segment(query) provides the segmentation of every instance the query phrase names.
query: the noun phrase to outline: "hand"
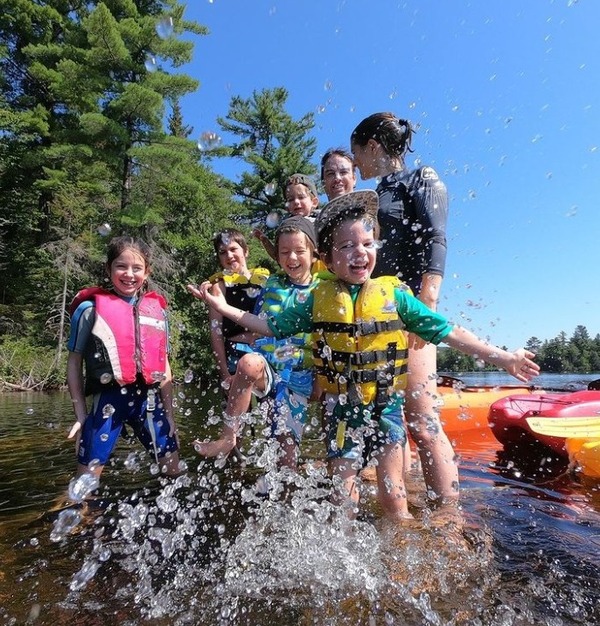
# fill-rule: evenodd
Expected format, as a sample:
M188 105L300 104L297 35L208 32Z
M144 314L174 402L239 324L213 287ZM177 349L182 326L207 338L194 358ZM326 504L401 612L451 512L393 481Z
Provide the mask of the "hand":
M226 303L225 298L217 284L213 285L210 281L205 281L200 285L187 284L187 289L193 296L201 300L218 311L220 312L219 306Z
M75 449L77 455L79 451L82 424L78 421L76 421L71 428L68 435L68 439L75 437Z
M263 232L260 229L256 228L251 231L251 235L255 238L261 241L262 241L265 236Z
M532 359L535 355L531 352L522 348L512 353L513 357L513 361L504 369L509 373L522 382L528 382L533 378L539 374L540 368Z

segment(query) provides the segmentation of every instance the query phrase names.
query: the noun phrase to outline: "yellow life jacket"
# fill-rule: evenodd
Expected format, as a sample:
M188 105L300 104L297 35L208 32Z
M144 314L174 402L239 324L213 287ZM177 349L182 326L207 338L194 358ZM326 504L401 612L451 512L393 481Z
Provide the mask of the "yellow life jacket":
M313 310L313 355L318 384L324 391L335 394L345 394L348 403L354 405L374 402L378 408L386 405L389 393L400 391L406 387L408 346L404 325L397 312L393 290L403 284L395 277L385 276L374 279L370 279L363 284L353 305L351 293L341 281L322 279L313 290L314 305Z

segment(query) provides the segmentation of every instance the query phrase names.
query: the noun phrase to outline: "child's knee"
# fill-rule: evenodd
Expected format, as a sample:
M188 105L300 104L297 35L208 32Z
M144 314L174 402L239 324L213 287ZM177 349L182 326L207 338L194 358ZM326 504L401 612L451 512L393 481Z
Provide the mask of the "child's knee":
M243 356L238 363L237 374L244 376L247 378L256 380L263 376L264 370L264 360L260 355L248 353Z

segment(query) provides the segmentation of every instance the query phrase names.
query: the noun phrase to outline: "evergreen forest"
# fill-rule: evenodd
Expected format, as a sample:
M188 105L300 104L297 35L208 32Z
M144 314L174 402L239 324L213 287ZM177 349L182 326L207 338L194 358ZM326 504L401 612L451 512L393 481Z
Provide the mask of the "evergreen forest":
M186 292L185 285L209 277L217 268L211 240L217 230L234 225L247 232L284 206L283 183L292 172L316 173L313 113L295 119L285 111L289 93L282 87L233 96L214 130L200 132L185 123L180 100L198 89L199 81L179 70L191 59L195 48L190 36L211 37L206 27L185 17L185 5L175 0L46 0L0 0L0 390L49 389L64 385L69 302L80 288L103 283L106 242L111 236L123 234L142 237L152 248L152 287L168 296L174 373L180 379L189 370L206 378L214 371L206 309ZM600 371L600 336L590 338L586 329L579 325L570 338L564 333L551 340L530 339L527 346L534 351L544 372ZM440 371L464 371L477 368L471 359L445 348L440 351ZM211 165L218 159L235 159L242 164L242 173L234 182L216 173ZM254 245L250 263L273 267L266 254ZM225 145L219 134L232 138Z

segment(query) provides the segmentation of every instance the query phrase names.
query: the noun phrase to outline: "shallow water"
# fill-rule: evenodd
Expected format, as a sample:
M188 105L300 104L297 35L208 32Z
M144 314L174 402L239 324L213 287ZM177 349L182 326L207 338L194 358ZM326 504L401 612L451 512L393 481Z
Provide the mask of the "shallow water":
M191 383L178 388L178 422L188 474L172 482L152 474L152 461L136 443L121 442L99 490L85 511L67 509L68 521L60 507L75 465L71 442L64 439L73 417L67 394L14 394L0 397L0 615L2 624L269 624L368 624L590 625L600 623L600 488L567 471L564 463L545 452L529 450L525 458L507 455L487 430L464 433L454 438L461 476L461 509L432 514L424 506L420 471L412 471L408 490L415 520L393 529L382 523L369 482L364 482L365 500L359 520L350 524L326 499L330 484L318 460L320 441L308 438L304 449L306 464L301 476L273 473L269 449L246 438L244 451L253 463L244 469L237 462L221 467L198 460L190 441L219 427L206 425L208 408L219 403L214 391L201 392ZM265 472L273 486L271 499L257 496L255 480ZM584 384L590 377L541 379L548 387ZM74 522L73 528L59 528L59 520ZM504 383L484 373L485 382ZM254 429L259 442L261 428L258 422ZM483 382L465 375L468 383Z

